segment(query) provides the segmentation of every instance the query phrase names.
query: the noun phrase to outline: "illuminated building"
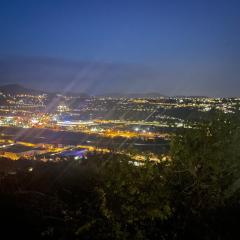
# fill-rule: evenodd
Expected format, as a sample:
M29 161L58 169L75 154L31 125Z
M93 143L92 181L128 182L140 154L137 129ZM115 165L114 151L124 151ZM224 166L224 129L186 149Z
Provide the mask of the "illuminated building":
M27 146L19 144L13 144L15 145L7 146L4 148L0 148L0 155L4 157L9 158L13 160L17 160L22 157L27 158L32 157L38 154L41 154L47 152L47 150L43 148L39 147L35 147Z

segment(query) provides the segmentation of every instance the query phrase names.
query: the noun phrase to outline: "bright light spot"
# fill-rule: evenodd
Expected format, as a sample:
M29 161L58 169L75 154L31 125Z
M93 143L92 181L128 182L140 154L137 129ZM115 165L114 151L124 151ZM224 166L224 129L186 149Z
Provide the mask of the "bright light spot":
M35 124L39 122L36 118L34 118L30 121L34 124Z

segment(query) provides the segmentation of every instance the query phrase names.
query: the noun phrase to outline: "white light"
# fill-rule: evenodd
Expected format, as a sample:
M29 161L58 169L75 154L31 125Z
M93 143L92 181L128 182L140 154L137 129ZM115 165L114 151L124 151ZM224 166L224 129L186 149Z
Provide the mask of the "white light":
M39 122L36 118L34 118L30 121L35 124Z

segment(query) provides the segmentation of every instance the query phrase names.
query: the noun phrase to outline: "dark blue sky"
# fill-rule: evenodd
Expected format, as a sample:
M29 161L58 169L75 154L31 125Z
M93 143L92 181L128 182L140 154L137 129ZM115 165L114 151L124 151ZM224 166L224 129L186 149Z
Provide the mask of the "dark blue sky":
M1 83L21 83L28 86L51 90L70 89L77 91L89 91L93 93L114 92L122 91L135 92L158 91L164 94L176 95L180 94L191 95L204 95L227 96L240 95L240 2L231 0L180 0L130 0L126 1L122 0L75 0L21 0L17 1L1 0L0 5L0 77Z

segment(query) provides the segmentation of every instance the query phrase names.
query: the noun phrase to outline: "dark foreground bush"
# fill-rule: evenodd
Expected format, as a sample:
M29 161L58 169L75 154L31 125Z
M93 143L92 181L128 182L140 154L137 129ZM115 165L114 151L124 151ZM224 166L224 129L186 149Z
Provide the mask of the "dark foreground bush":
M114 154L96 154L81 162L75 161L66 161L55 163L45 163L30 161L9 162L6 158L0 161L1 170L0 190L1 234L6 233L9 239L14 235L28 239L236 239L240 225L240 194L240 136L238 119L218 116L214 121L200 125L196 129L184 131L173 138L170 152L171 160L160 163L147 162L142 166L136 167L128 157ZM33 171L28 171L29 167L33 167Z

